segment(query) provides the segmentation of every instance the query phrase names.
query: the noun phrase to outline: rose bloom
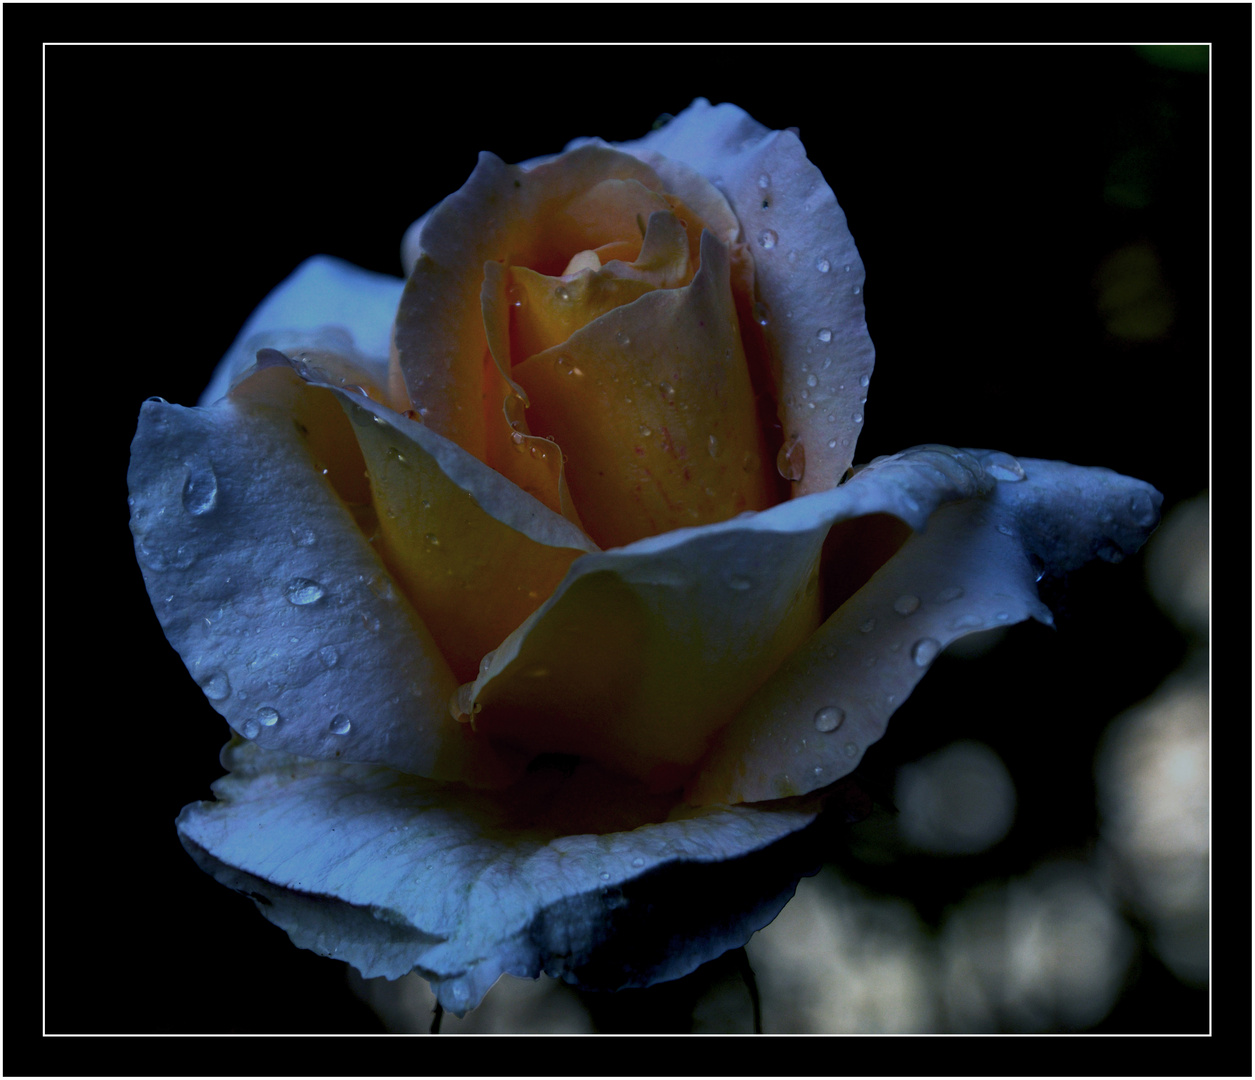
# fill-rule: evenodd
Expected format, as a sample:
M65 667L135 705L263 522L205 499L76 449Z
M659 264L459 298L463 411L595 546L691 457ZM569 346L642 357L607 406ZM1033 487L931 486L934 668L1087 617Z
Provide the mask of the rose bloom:
M808 868L805 833L942 649L961 635L1051 614L1036 595L1039 577L1136 551L1158 520L1159 492L1106 470L930 444L851 469L874 361L862 309L863 268L839 205L794 133L769 131L734 106L701 101L634 144L582 140L557 157L512 166L484 153L467 184L414 224L403 241L405 282L322 257L306 262L255 311L195 409L147 401L131 451L131 527L150 596L166 635L233 732L213 801L188 805L177 822L185 848L216 879L246 894L300 946L348 961L366 977L421 973L455 1014L474 1007L503 972L611 989L678 977L746 940L776 915Z

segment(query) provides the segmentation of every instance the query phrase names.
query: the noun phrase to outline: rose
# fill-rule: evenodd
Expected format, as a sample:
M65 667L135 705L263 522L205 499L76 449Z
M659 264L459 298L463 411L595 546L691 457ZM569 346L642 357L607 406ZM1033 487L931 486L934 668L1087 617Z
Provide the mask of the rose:
M795 843L833 783L849 773L940 649L964 632L1049 614L1036 597L1036 575L1136 549L1156 520L1157 492L1105 471L930 446L878 461L838 485L852 454L871 357L861 313L861 266L834 198L792 134L767 132L738 110L701 103L621 154L598 144L519 170L485 157L466 187L431 213L407 239L408 286L323 259L308 263L257 311L195 411L151 401L142 412L130 471L136 551L163 628L210 699L243 737L229 744L217 802L189 805L178 822L185 846L220 880L251 893L297 943L344 958L368 975L422 971L454 1012L474 1006L501 972L558 974L592 985L630 985L678 975L743 940L776 913L800 871ZM618 235L592 246L585 230L641 216L644 236ZM773 456L800 496L770 505ZM544 318L511 322L510 288ZM636 491L642 457L659 498ZM779 406L778 456L763 395ZM719 877L732 862L749 867L750 877Z

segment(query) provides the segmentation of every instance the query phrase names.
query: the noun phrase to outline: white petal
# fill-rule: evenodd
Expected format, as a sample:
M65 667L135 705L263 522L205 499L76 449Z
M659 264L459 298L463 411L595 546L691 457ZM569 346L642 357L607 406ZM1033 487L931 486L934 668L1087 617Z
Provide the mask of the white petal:
M291 422L276 423L268 411L246 408L227 398L210 408L189 409L156 400L143 404L128 474L132 530L149 594L167 637L215 707L236 730L268 746L311 756L377 762L429 776L488 779L494 764L447 713L447 701L457 683L418 615L390 580L381 562L315 463Z
M850 773L943 648L963 635L1032 618L1050 623L1053 616L1037 596L1036 582L1043 573L1064 573L1096 558L1114 561L1139 548L1157 522L1161 495L1148 485L1105 470L970 451L994 474L1012 478L933 512L924 531L915 535L754 694L730 726L722 731L689 794L695 802L771 799L816 790ZM868 467L841 490L903 484L903 455Z
M258 349L269 347L290 353L297 348L322 348L351 355L376 373L375 384L385 387L392 325L404 286L404 280L368 271L326 255L308 258L264 299L252 313L214 374L198 404L209 405L221 398L239 376L253 366Z
M201 866L226 885L253 896L265 917L287 930L296 945L347 961L367 977L396 978L414 969L431 981L444 1008L459 1015L474 1007L502 973L534 978L541 970L580 985L612 989L678 977L746 940L782 908L806 866L804 828L815 819L818 804L797 801L765 807L720 807L668 816L667 805L604 776L579 777L541 769L512 791L495 795L403 776L383 768L302 760L237 741L223 751L230 774L213 785L218 801L190 804L178 819L179 836ZM617 816L618 829L602 831Z

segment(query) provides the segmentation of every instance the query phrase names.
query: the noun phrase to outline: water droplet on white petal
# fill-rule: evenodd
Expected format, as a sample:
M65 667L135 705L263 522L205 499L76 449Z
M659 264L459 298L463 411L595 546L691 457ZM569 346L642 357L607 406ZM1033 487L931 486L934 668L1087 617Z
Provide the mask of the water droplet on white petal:
M917 596L910 594L904 594L894 601L893 608L899 614L904 616L909 615L918 609L920 605L920 601Z
M337 714L332 720L329 726L330 733L341 736L346 735L351 731L351 721L345 714Z
M826 706L816 712L813 719L814 725L817 730L824 733L835 731L843 722L845 718L844 710L836 706Z
M770 250L774 248L778 242L778 235L774 230L766 229L759 233L758 238L759 246L766 250Z
M912 658L917 667L925 667L929 665L941 650L941 645L936 639L926 638L916 642L912 648Z
M324 594L324 590L318 582L304 578L293 578L286 585L286 597L291 604L298 606L311 604L321 599Z
M255 719L259 725L266 727L272 727L278 723L280 719L279 713L273 708L268 706L264 706L258 709Z
M218 493L217 478L211 466L206 463L200 463L189 466L190 470L182 492L182 501L187 512L195 516L200 516L214 509Z
M832 338L832 333L831 329L827 327L823 327L817 332L817 337L820 342L829 343Z
M217 701L223 700L229 696L231 692L229 680L226 674L221 672L214 672L201 685L203 691L210 700Z
M828 273L831 267L829 260L821 257L816 262L816 269L821 273Z

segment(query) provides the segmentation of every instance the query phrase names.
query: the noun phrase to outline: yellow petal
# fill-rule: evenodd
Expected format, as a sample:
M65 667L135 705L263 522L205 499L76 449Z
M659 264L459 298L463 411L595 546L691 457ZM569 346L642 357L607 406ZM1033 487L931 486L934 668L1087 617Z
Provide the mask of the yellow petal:
M704 233L699 272L687 288L654 291L593 321L561 344L514 366L511 374L529 399L528 420L533 430L551 434L567 456L566 476L586 531L604 548L682 527L705 524L769 506L775 501L774 463L768 461L730 291L728 251L712 235Z
M368 471L378 528L375 545L383 561L419 610L455 674L463 681L476 677L482 656L493 649L550 595L574 560L590 546L578 531L511 486L506 480L415 423L348 395L337 396L350 419Z

